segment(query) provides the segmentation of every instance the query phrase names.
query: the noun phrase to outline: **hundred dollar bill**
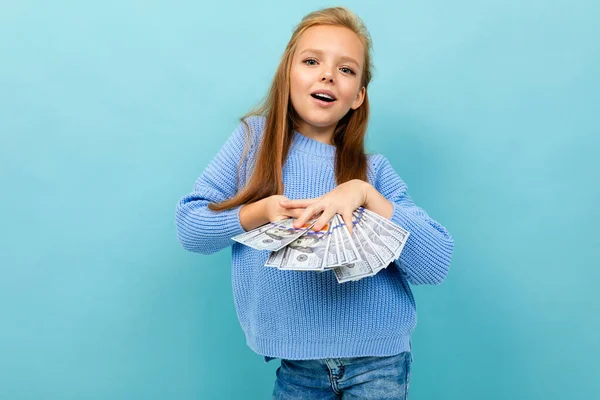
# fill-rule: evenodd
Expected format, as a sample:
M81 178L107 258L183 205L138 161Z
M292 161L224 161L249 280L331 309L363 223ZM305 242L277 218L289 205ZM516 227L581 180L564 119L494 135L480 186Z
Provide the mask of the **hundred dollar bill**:
M270 222L264 225L262 225L254 229L232 237L232 240L236 241L243 244L253 237L254 237L264 232L269 229L273 228L274 226L278 226L284 228L290 228L293 226L294 218L288 218L275 222Z
M361 234L377 252L376 254L381 258L383 264L383 268L388 266L395 258L395 254L393 250L388 247L381 239L379 235L371 228L371 223L367 221L363 214L361 217L358 213L355 213L355 217L359 220L356 226L360 228Z
M346 263L333 269L338 283L343 283L349 281L357 280L373 274L373 271L369 264L358 256L359 250L355 247L347 229L343 223L343 221L340 216L335 215L342 227L342 235L347 234L345 243L343 238L342 240L342 246L345 246L348 242L350 248L349 252L353 252L356 259L354 262Z
M365 215L365 222L367 222L373 231L388 248L393 251L396 259L399 257L410 234L409 232L388 220L369 210L366 210Z
M355 243L350 234L347 228L345 223L339 214L336 214L335 217L340 225L340 238L341 246L344 252L346 258L345 263L352 263L357 261L360 259Z
M366 216L371 218L377 222L385 227L404 241L406 241L406 238L409 234L409 232L401 227L394 223L390 220L381 216L381 215L377 214L370 210L365 209Z
M285 252L285 247L277 251L272 251L269 255L268 259L264 265L268 267L274 267L278 268L281 264L282 259L283 261L283 256Z
M270 223L232 238L241 243L260 250L272 250L264 266L287 270L311 271L324 272L332 269L339 283L358 280L375 274L399 257L410 233L409 232L381 216L360 206L352 214L353 235L350 235L342 217L337 214L318 232L310 230L320 215L320 213L298 230L293 228L294 219L290 218ZM275 238L279 241L277 245L273 244Z
M308 230L301 236L287 245L283 250L285 250L281 264L278 268L282 270L297 270L302 271L313 270L322 270L323 264L323 260L326 254L327 236L327 232L329 228L329 224L327 224L319 231Z
M354 263L346 264L341 266L333 268L334 273L338 282L341 283L358 280L365 277L373 275L373 271L365 261L360 260Z
M357 227L355 232L353 232L353 237L360 256L363 261L368 265L371 270L370 274L366 276L371 276L375 275L382 265L382 262L377 255L375 249L371 246L369 244L363 236L362 237L361 229ZM361 276L354 280L361 279L365 276Z
M360 254L369 265L369 266L373 271L372 275L374 275L380 270L386 266L385 260L380 257L379 253L379 249L373 245L371 241L367 238L364 231L360 225L355 226L356 231L354 236L356 236L355 241Z
M337 219L334 215L331 222L332 228L332 236L331 240L332 244L331 244L334 248L335 253L337 261L337 265L333 265L329 268L335 267L333 266L341 265L345 263L345 258L339 240L340 225L338 224Z
M321 269L320 273L321 272L339 265L336 251L336 247L333 232L333 217L328 224L328 230L326 234L326 238L327 242L326 246L325 255Z
M241 239L237 236L232 239L257 250L263 250L278 251L301 236L308 231L317 220L317 218L313 218L306 223L300 228L293 228L293 220L288 219L276 222L271 222L267 229L263 230L258 234L246 239Z

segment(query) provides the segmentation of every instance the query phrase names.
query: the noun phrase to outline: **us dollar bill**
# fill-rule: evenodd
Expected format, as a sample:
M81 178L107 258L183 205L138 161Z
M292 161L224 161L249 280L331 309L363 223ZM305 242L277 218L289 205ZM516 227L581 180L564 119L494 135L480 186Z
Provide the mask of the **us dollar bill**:
M285 247L277 251L273 251L270 253L266 262L264 265L268 267L272 267L279 268L283 259L283 256L285 252Z
M349 281L357 280L371 275L373 274L373 270L365 260L365 256L360 257L359 253L360 249L355 246L354 242L350 236L349 232L340 216L336 215L338 221L342 227L341 234L343 236L342 241L342 246L344 250L348 250L348 254L352 254L353 260L333 269L338 283L343 283Z
M294 219L290 218L270 223L232 238L238 242L259 250L271 250L265 266L286 270L323 272L332 270L339 284L372 276L399 258L410 234L409 232L391 221L360 206L352 214L352 236L349 232L344 220L339 214L335 214L321 230L316 232L311 229L321 215L321 212L299 229L293 228Z
M385 261L379 253L380 249L373 245L373 244L368 238L365 232L360 225L357 225L355 229L356 229L356 236L357 246L361 252L361 256L365 257L365 260L373 271L372 275L374 275L382 269L387 265Z
M373 276L381 269L383 264L379 257L377 256L376 251L366 240L363 236L360 228L358 226L356 229L356 238L357 246L360 255L369 266L372 271L369 276Z
M334 231L333 226L333 218L329 221L327 235L327 243L326 247L325 256L323 259L323 264L321 270L323 272L336 266L341 265L338 261L337 247L336 242L333 235Z
M250 235L243 237L244 233L231 239L257 250L264 250L277 251L283 248L307 232L318 219L314 217L300 228L293 228L294 219L286 219L281 221L269 223L265 228L261 227L257 228L260 232L254 235Z
M379 238L387 247L393 251L395 256L394 259L397 259L400 255L409 237L410 233L406 230L388 220L369 210L365 210L365 220Z
M232 237L232 240L236 241L242 244L244 244L254 237L266 231L267 230L277 226L284 228L291 228L295 219L289 218L275 222L270 222L264 225L258 227L254 229Z
M283 257L281 264L278 268L284 270L314 271L323 269L324 262L322 261L326 258L327 234L329 227L328 223L319 231L308 230L301 236L287 245L284 249Z
M339 236L341 245L341 248L344 252L345 259L345 263L351 263L355 262L359 260L359 256L357 248L354 241L351 236L347 228L345 223L339 214L336 214L335 217L337 220L339 225L341 225L339 230L340 230Z
M376 253L381 260L382 266L378 270L387 267L395 258L395 252L383 242L379 234L374 231L371 227L372 222L367 220L364 214L360 216L358 213L354 213L356 218L358 219L357 227L359 227L361 234L370 245L372 247L376 250Z

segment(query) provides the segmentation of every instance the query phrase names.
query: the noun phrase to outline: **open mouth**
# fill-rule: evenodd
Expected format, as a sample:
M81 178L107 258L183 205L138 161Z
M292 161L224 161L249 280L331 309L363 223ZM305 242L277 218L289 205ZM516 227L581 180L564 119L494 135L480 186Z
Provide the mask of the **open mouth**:
M313 98L327 102L333 102L337 100L327 95L319 93L315 93L317 94L311 94L311 95Z

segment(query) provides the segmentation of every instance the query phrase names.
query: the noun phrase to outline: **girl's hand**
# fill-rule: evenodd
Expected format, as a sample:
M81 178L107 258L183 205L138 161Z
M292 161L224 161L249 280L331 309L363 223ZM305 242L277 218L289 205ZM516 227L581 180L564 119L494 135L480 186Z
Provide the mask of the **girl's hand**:
M330 220L336 213L340 214L350 233L352 233L352 224L353 211L367 202L367 196L370 184L367 182L357 179L353 179L338 186L335 189L320 197L312 199L287 200L280 202L281 206L291 209L297 209L305 208L294 223L294 228L298 228L302 226L314 215L318 215L321 211L323 212L311 229L315 231L320 231Z
M263 199L264 205L263 209L265 218L270 222L274 222L289 218L290 217L297 218L301 215L305 208L282 207L279 202L290 199L285 196L281 195L273 195Z

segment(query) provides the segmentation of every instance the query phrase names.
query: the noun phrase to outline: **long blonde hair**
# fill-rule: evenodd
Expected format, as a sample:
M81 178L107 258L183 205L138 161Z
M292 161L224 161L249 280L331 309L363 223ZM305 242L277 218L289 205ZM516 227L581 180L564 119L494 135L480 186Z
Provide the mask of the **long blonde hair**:
M207 206L214 211L226 210L244 204L251 203L275 194L283 195L284 189L282 171L293 137L293 130L297 129L299 118L291 103L289 81L292 60L299 38L308 28L319 25L339 26L347 28L357 34L364 47L364 66L361 78L361 85L367 89L372 77L371 49L372 45L370 36L362 20L349 9L342 7L334 7L318 10L307 14L296 27L280 61L267 96L257 106L240 118L247 128L246 144L238 168L240 167L247 152L250 138L250 127L245 119L251 116L266 116L265 127L256 162L251 177L242 190L231 198L219 203L211 203ZM336 149L335 168L335 177L338 185L353 179L367 180L367 158L364 148L364 142L369 116L369 108L368 91L365 90L363 103L355 110L350 109L346 115L340 119L335 129L333 138Z

